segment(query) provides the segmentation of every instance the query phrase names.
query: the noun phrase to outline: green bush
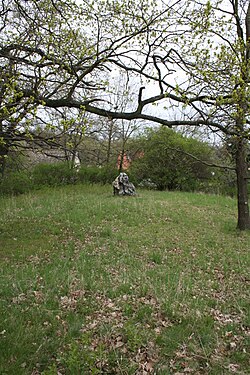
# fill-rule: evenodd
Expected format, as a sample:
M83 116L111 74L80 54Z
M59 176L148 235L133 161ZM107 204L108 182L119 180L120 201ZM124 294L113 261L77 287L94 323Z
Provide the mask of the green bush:
M199 185L197 190L205 193L209 193L222 195L231 196L233 197L237 195L237 189L236 174L235 172L231 170L219 169L214 169L213 174L214 175L211 175L210 179L204 181L200 181Z
M44 186L58 186L78 183L95 184L111 184L117 175L118 173L117 169L112 166L98 167L94 166L88 167L81 167L79 171L70 169L67 163L59 163L49 164L43 163L36 165L31 171L23 171L7 174L0 182L0 194L5 195L16 195L24 193L34 189L38 189Z
M88 183L92 184L96 183L103 184L111 184L112 182L116 177L118 173L117 169L112 166L106 166L102 167L92 166L86 167L88 166L82 166L77 174L78 181L84 183Z
M78 178L79 182L86 183L98 183L100 182L98 176L99 171L98 167L92 166L88 167L84 166L82 166L79 171L78 174Z
M137 182L149 181L160 190L172 190L195 191L199 186L200 182L211 178L211 170L199 160L210 161L212 156L212 149L206 144L190 138L187 138L169 129L163 127L156 130L150 130L146 135L141 146L142 146L144 156L134 161L131 167L131 175L136 176Z
M38 189L44 186L57 186L75 183L77 179L76 171L72 170L68 167L66 163L46 164L37 164L32 170L15 172L9 173L5 175L2 179L0 183L0 194L5 195L15 195L22 194L34 189Z
M32 172L34 183L37 187L44 186L57 186L71 184L77 182L77 171L70 169L67 163L61 162L63 163L48 164L42 163L44 164L39 164L35 166Z
M22 194L31 190L34 188L34 183L32 177L32 175L26 171L21 171L23 172L17 172L11 173L7 175L1 180L0 185L0 194L5 195L15 195Z

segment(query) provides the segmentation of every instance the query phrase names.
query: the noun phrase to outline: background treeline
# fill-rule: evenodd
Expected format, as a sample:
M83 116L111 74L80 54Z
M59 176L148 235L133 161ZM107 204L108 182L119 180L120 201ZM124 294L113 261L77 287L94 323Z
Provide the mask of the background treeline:
M79 170L73 167L70 158L57 153L57 159L44 157L42 161L36 158L36 153L10 154L6 163L5 175L1 178L0 189L0 194L19 194L46 186L56 186L80 183L92 184L97 183L110 185L119 172L118 154L130 159L130 166L127 172L132 182L138 187L150 188L161 190L198 191L210 193L235 195L235 173L233 169L231 150L222 145L214 147L197 139L185 136L168 128L160 128L147 130L141 135L134 136L127 140L124 148L124 142L117 140L113 143L108 161L105 157L107 148L107 140L87 137L81 142L77 150L77 154L82 162ZM222 168L223 164L230 168Z

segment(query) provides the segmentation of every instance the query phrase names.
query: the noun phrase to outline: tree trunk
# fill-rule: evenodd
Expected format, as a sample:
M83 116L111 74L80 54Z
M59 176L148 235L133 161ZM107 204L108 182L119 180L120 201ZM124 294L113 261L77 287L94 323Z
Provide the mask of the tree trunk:
M8 153L9 149L7 141L6 141L4 136L3 129L2 121L0 121L0 176L3 177L4 175L5 168L6 164L6 160Z
M125 151L124 149L124 147L120 153L120 157L119 166L118 171L119 169L119 173L121 173L123 169L123 164Z
M237 189L238 211L238 220L237 229L243 230L250 229L250 218L249 214L248 193L248 184L247 173L248 175L245 146L246 143L244 139L239 139L237 143L236 152L236 163L237 185Z
M4 175L5 167L6 163L7 151L6 147L4 145L0 145L0 176L3 177Z
M112 143L113 131L114 125L113 120L109 120L110 124L108 128L108 143L106 159L106 164L109 164L111 155L111 147Z

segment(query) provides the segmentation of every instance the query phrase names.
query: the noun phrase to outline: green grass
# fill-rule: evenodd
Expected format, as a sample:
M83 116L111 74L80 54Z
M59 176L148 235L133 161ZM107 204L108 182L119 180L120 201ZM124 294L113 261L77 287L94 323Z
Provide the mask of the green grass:
M111 187L89 186L68 186L55 189L44 190L12 198L0 198L0 250L1 264L0 297L0 374L13 374L53 375L62 374L139 374L144 373L167 374L185 373L198 374L248 374L249 300L249 261L250 233L236 231L236 203L232 198L192 193L142 191L135 197L113 197Z

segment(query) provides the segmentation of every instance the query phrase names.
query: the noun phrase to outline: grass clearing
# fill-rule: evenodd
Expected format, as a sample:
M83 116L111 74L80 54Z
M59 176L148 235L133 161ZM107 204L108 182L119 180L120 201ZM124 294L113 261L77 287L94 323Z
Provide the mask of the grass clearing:
M44 190L12 198L0 198L0 255L2 264L0 290L0 374L56 375L60 374L187 374L248 374L249 364L248 350L249 326L249 264L250 232L239 233L236 229L236 203L232 198L200 194L172 192L140 191L137 197L112 197L111 187L89 186L69 186L60 188Z

